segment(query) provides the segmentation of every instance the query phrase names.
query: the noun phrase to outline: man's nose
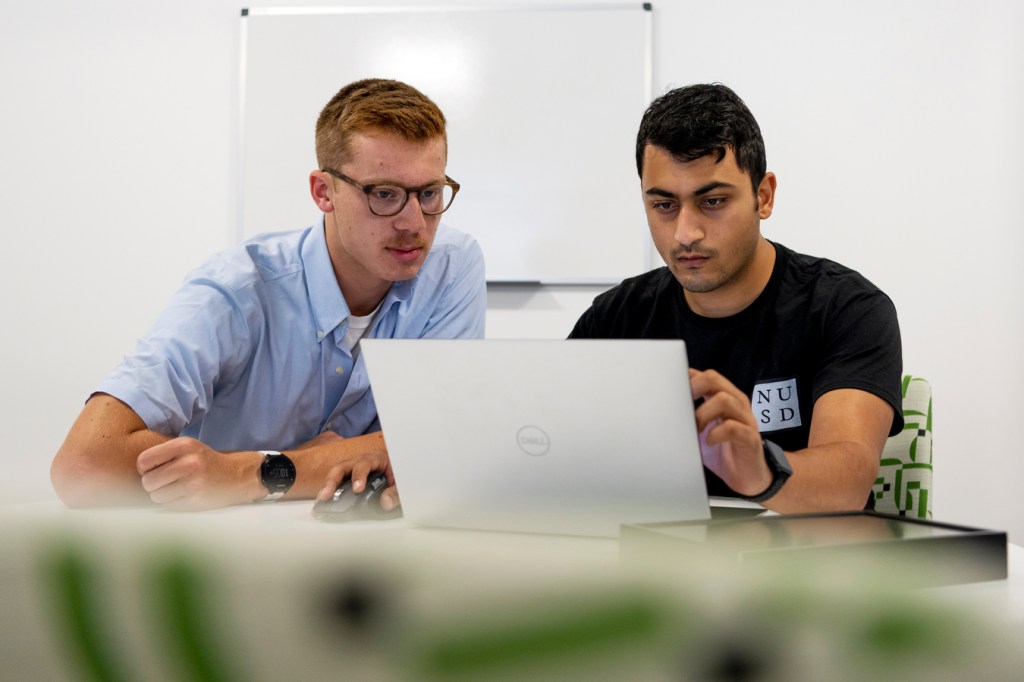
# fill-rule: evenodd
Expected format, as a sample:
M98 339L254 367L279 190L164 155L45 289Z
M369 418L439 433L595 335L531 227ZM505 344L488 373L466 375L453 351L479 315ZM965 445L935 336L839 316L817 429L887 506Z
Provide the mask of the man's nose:
M417 231L425 228L427 224L426 215L423 211L418 192L410 192L406 204L400 212L396 215L395 226L398 229L410 231Z
M704 238L705 234L702 223L702 217L699 211L695 208L684 205L680 209L675 221L674 238L678 243L684 246L690 246Z

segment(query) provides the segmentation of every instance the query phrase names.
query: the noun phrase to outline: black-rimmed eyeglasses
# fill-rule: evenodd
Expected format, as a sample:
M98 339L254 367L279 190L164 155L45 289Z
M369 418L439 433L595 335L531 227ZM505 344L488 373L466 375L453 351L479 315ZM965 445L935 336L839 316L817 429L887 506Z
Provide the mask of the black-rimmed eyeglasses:
M321 171L331 175L358 188L366 195L371 212L379 216L393 216L402 211L411 195L417 194L422 213L429 215L437 215L447 211L460 188L459 184L446 175L444 183L433 183L420 187L413 188L390 184L364 184L330 168L322 168Z

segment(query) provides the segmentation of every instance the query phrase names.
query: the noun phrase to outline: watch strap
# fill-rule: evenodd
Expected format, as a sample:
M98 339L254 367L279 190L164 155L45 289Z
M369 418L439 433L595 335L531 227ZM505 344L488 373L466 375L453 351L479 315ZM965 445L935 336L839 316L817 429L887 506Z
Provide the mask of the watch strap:
M792 468L788 461L782 448L770 440L762 439L763 450L766 462L772 474L772 479L769 485L763 492L752 496L740 495L741 498L757 503L761 503L770 499L778 493L792 474Z

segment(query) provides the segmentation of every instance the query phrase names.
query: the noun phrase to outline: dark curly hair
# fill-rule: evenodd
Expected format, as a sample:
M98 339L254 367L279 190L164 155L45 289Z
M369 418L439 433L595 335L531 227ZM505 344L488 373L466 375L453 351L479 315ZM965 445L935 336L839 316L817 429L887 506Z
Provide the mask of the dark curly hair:
M653 101L643 115L636 141L636 159L638 174L642 174L642 165L646 146L651 145L664 149L679 161L691 161L715 153L720 161L725 157L727 147L732 149L738 166L749 175L755 196L766 171L766 156L760 129L753 115L738 95L725 85L714 83L692 85L671 90Z

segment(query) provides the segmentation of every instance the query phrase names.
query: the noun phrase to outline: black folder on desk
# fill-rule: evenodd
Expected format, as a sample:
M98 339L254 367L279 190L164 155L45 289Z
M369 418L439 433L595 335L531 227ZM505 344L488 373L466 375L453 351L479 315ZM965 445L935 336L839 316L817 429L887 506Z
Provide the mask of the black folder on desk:
M744 570L762 572L777 567L849 566L851 570L887 570L887 582L909 587L927 587L1007 578L1007 537L1004 531L988 530L867 511L833 513L782 515L740 519L622 525L621 531L621 552L624 559L640 561L651 559L664 560L666 552L681 560L711 556L713 561L737 562Z

